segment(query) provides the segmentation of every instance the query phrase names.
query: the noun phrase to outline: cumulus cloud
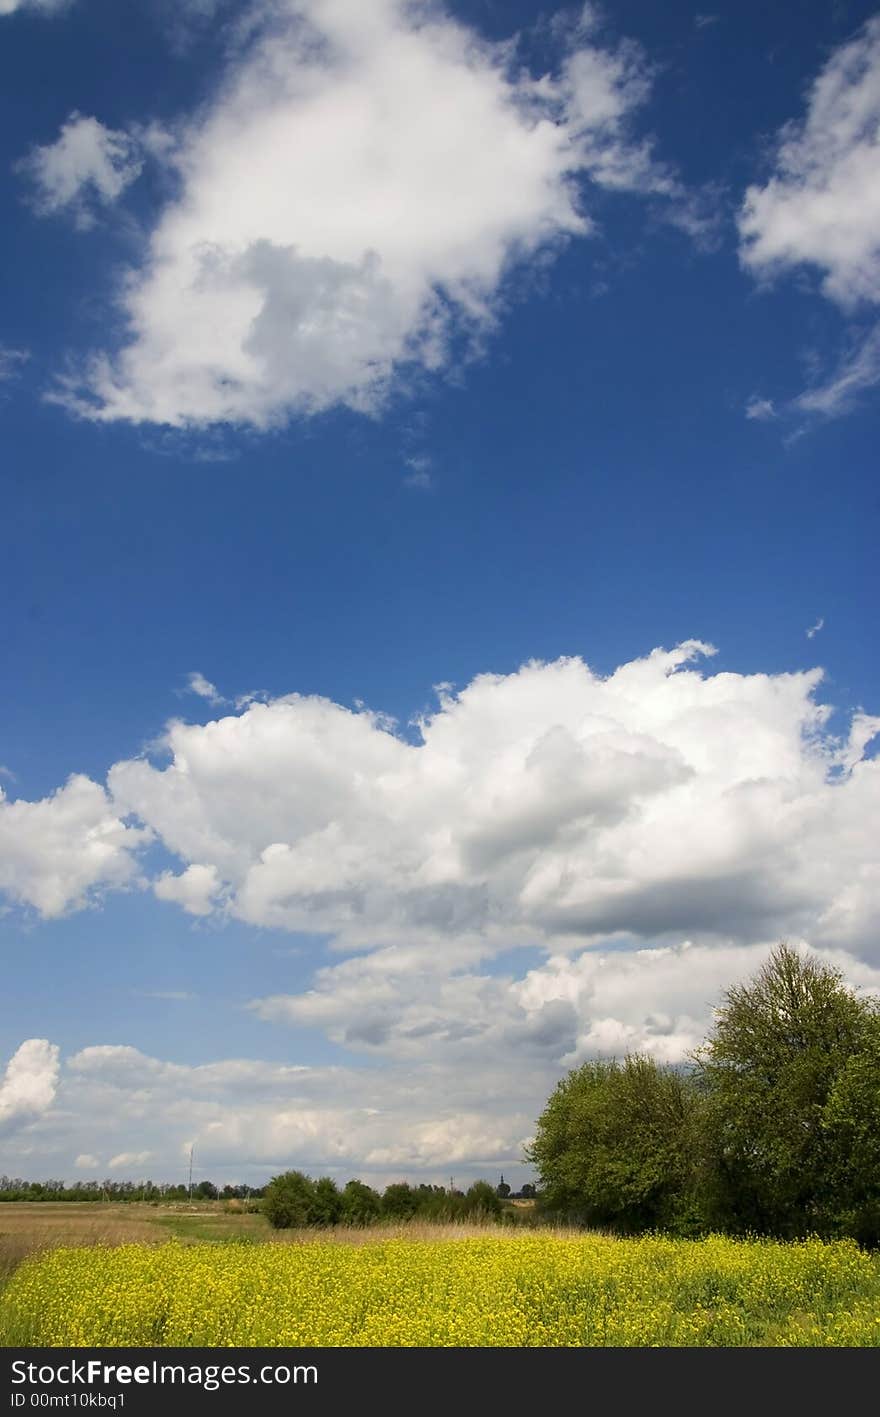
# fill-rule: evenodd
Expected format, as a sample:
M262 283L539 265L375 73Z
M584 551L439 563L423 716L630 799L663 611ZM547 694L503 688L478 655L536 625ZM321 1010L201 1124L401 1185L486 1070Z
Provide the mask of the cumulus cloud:
M103 788L79 773L49 797L37 802L10 801L0 786L0 889L16 902L32 906L45 918L57 917L72 909L81 908L103 890L122 887L134 881L137 874L132 852L150 838L146 829L126 825L116 814Z
M32 204L39 215L47 216L70 211L80 229L87 229L94 224L94 206L111 206L140 174L143 162L138 143L126 132L107 128L95 118L73 112L62 126L57 140L50 145L34 146L18 165L18 171L29 180L32 188Z
M57 397L86 416L183 426L229 421L263 427L291 415L317 412L336 404L375 412L406 371L439 370L489 333L499 315L499 294L509 268L592 230L585 188L639 191L664 200L684 225L700 224L679 182L631 132L631 119L648 94L647 66L637 46L600 44L588 7L552 73L529 75L512 42L492 44L433 4L392 0L282 0L256 9L264 16L198 116L182 124L166 157L180 190L158 219L143 266L125 282L121 307L128 333L121 349L96 357L84 381L67 384Z
M880 117L880 16L875 16L847 43L835 50L809 91L805 118L786 124L779 134L773 173L765 184L748 187L739 217L740 255L745 267L764 280L803 266L820 272L822 292L847 313L875 311L880 299L880 145L876 139ZM876 327L860 337L832 375L804 393L794 404L796 410L834 416L848 411L861 391L880 383L880 330Z
M193 864L178 876L171 872L165 872L155 881L153 889L158 899L178 904L188 913L196 916L211 915L223 888L216 867Z
M79 776L44 802L0 802L0 887L49 916L87 903L92 893L136 880L135 851L156 837L182 864L153 881L156 894L198 916L217 909L255 925L331 935L339 949L373 950L403 943L470 960L522 942L564 947L605 939L713 938L755 942L785 933L855 949L870 949L876 909L869 825L878 807L878 762L864 756L880 720L860 713L843 739L825 730L831 709L815 700L822 671L774 675L708 674L695 663L714 651L695 641L633 661L602 678L578 658L529 663L510 675L480 675L458 694L441 688L438 709L418 722L421 742L413 742L382 715L296 694L248 705L206 724L171 723L161 744L168 761L124 760L110 770L106 788Z
M99 1159L88 1153L81 1153L75 1158L74 1163L75 1168L79 1170L96 1170L100 1164Z
M872 863L868 824L878 806L878 763L862 755L880 720L859 716L845 742L824 730L831 709L815 701L822 671L774 675L705 674L693 665L710 647L690 641L673 651L656 651L603 679L577 658L527 665L512 675L481 675L457 695L441 689L439 709L420 722L421 743L409 742L378 714L350 711L322 699L290 695L202 725L171 724L164 743L171 761L161 767L142 759L117 763L107 779L116 812L144 822L185 865L215 870L162 890L184 893L201 882L224 897L224 910L253 924L335 935L338 947L363 949L416 941L477 956L508 942L592 941L615 935L648 940L677 935L760 941L784 932L865 950L871 946L874 905L843 906L853 880Z
M0 1135L4 1136L38 1118L51 1107L57 1090L59 1071L59 1049L46 1039L31 1039L22 1043L7 1065L4 1077L0 1083Z

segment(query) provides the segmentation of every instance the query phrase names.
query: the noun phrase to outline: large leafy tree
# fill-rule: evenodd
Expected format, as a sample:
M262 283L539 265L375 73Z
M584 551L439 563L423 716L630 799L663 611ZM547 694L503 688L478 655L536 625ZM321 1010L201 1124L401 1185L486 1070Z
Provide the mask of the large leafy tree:
M727 991L710 1038L697 1055L699 1077L706 1099L705 1128L712 1219L728 1228L789 1236L840 1229L840 1191L844 1173L853 1169L844 1161L842 1141L848 1126L863 1132L868 1063L855 1062L869 1055L879 1026L874 1002L857 997L835 969L784 944L778 947L754 979Z
M853 1236L863 1244L880 1247L880 1027L876 1027L868 1046L852 1055L835 1077L824 1111L824 1147L828 1181L832 1190L830 1218L835 1230Z
M539 1172L545 1206L587 1224L613 1227L628 1233L666 1225L684 1231L696 1226L694 1187L695 1128L698 1100L684 1076L643 1056L628 1056L621 1065L615 1061L590 1061L560 1081L537 1124L536 1136L526 1155Z

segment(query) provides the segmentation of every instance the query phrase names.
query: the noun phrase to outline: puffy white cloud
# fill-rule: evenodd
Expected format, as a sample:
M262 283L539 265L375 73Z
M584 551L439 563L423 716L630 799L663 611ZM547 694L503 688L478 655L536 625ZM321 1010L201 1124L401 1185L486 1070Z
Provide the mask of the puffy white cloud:
M756 273L767 274L807 263L823 271L823 289L829 297L848 308L861 301L880 301L880 146L876 140L880 114L880 16L873 17L853 40L835 50L809 92L805 119L787 124L780 134L774 174L763 186L749 186L739 220L743 262Z
M81 1153L75 1158L74 1163L75 1168L79 1170L87 1170L94 1171L100 1166L100 1162L98 1158L88 1153Z
M72 212L79 227L85 229L94 223L93 207L95 203L104 206L112 205L139 175L143 165L138 143L126 132L107 128L96 119L73 112L62 126L57 140L50 145L34 146L17 167L32 183L34 208L41 215L51 215L67 210Z
M372 948L401 942L454 950L470 958L516 942L591 941L614 935L653 940L659 936L731 938L753 943L786 933L860 949L871 948L877 902L870 903L870 823L879 803L878 763L863 756L879 720L857 715L846 743L824 730L830 709L814 699L822 671L774 675L704 674L690 664L708 648L692 641L673 651L656 651L602 679L577 658L526 665L513 675L481 675L458 695L441 690L440 707L420 723L422 743L407 742L381 716L294 694L203 725L171 724L165 742L171 762L160 768L143 759L116 764L108 778L116 811L145 822L186 865L216 870L168 890L221 885L228 911L254 924L334 934L340 947ZM860 905L850 894L855 879L867 882Z
M30 905L48 919L85 905L98 891L124 886L137 878L131 851L149 840L145 829L126 825L115 812L103 788L79 773L50 797L34 802L9 800L0 786L0 889L17 902Z
M153 889L158 899L180 904L187 913L198 916L211 914L223 887L215 866L190 865L181 875L175 875L171 872L165 872L155 881Z
M57 1090L59 1071L59 1049L46 1039L31 1039L22 1043L7 1065L4 1077L0 1083L0 1135L5 1136L12 1131L37 1119L51 1107Z
M128 339L119 353L99 356L81 385L68 384L58 398L88 417L185 425L232 421L263 427L295 413L311 413L339 403L374 411L406 369L438 370L494 325L501 285L509 268L592 228L580 191L583 181L668 198L678 220L694 224L689 203L675 177L655 163L648 144L630 139L630 117L647 95L646 65L636 46L601 47L588 8L556 70L535 79L519 64L514 43L492 44L433 4L388 0L276 0L220 82L212 100L178 130L176 146L165 153L180 189L158 220L143 267L126 281L122 301Z
M104 787L78 776L45 802L0 802L0 887L48 916L84 904L94 892L137 880L133 851L156 836L182 863L181 873L165 872L153 883L157 895L199 915L216 908L256 925L332 935L338 948L363 950L402 945L465 962L523 942L564 949L608 938L764 941L784 933L858 951L873 948L877 906L869 831L880 793L878 761L865 755L880 720L858 713L845 740L826 731L830 708L815 701L822 671L774 675L710 674L693 665L710 647L691 641L672 651L657 650L603 678L577 658L530 663L510 675L480 675L458 695L441 688L439 708L419 722L421 742L410 741L381 715L295 694L235 711L204 725L172 722L162 743L169 760L158 767L144 757L115 764Z

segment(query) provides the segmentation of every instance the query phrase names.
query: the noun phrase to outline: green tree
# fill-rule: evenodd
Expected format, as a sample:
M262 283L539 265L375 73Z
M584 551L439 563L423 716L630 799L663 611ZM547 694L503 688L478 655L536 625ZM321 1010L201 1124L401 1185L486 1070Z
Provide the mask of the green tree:
M463 1211L466 1216L477 1218L488 1218L497 1219L501 1215L503 1208L501 1200L496 1190L486 1180L478 1180L469 1187L464 1197Z
M351 1225L367 1225L378 1219L381 1211L381 1203L378 1192L359 1180L355 1179L348 1182L341 1193L341 1221Z
M315 1209L315 1183L302 1172L291 1170L271 1179L266 1188L263 1201L263 1210L273 1228L283 1229L303 1227L314 1223Z
M695 1202L696 1180L694 1163L698 1100L687 1078L645 1056L630 1056L623 1061L590 1061L561 1080L537 1123L536 1136L525 1157L539 1172L545 1208L585 1223L631 1232L666 1226L686 1233L700 1226Z
M788 1237L835 1230L841 1206L842 1139L850 1126L857 1128L862 1089L871 1069L855 1062L869 1050L878 1030L874 1001L858 998L843 982L840 972L782 943L752 981L727 989L712 1035L697 1055L699 1081L706 1098L705 1134L706 1182L712 1220L732 1230L751 1230Z
M396 1219L407 1220L413 1217L418 1211L420 1202L418 1193L412 1186L405 1182L391 1183L385 1190L382 1196L381 1208L383 1216Z
M330 1226L335 1224L339 1221L342 1210L342 1200L338 1187L331 1177L323 1177L314 1182L314 1192L311 1210L311 1218L309 1223L321 1226Z
M864 1245L880 1248L880 1028L876 1028L867 1046L851 1056L839 1071L830 1090L823 1117L828 1182L832 1193L830 1208L832 1225L838 1233L851 1235Z

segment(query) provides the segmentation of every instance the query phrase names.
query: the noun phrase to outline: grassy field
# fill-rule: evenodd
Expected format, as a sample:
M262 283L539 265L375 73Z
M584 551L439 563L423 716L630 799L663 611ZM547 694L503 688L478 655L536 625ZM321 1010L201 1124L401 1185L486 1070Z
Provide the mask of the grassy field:
M196 1210L134 1206L46 1206L5 1206L0 1214L0 1248L10 1276L0 1296L0 1342L6 1345L169 1346L879 1346L880 1342L880 1259L848 1244L745 1242L716 1237L696 1242L649 1238L630 1240L547 1230L501 1231L496 1228L411 1226L325 1232L269 1232L262 1217L208 1206Z

